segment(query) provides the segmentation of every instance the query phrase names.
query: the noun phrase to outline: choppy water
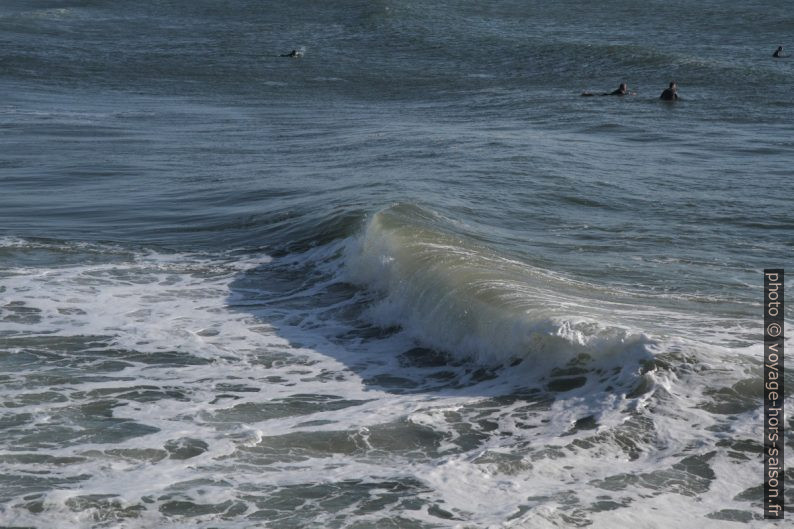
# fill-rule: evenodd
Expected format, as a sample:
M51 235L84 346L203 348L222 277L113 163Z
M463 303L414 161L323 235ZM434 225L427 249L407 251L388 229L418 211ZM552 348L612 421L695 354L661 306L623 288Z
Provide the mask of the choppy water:
M141 2L3 1L0 15L0 525L17 527L224 528L649 527L724 527L727 521L761 527L761 269L789 265L794 255L794 162L793 59L772 60L771 53L794 32L792 6L751 1L535 2L296 1L282 6L256 1ZM582 90L609 91L623 80L639 95L622 98L580 98ZM656 99L671 78L678 81L683 100L671 106ZM305 52L302 60L277 57L293 48Z

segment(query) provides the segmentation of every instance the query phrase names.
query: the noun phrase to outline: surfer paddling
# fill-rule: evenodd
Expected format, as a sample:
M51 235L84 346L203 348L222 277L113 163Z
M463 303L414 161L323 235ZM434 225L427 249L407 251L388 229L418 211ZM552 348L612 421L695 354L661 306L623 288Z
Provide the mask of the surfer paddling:
M625 82L620 84L618 88L611 92L606 92L599 94L602 96L617 96L632 95L636 95L636 92L631 92L628 90L628 86ZM590 92L583 92L581 95L584 97L588 97L598 95Z

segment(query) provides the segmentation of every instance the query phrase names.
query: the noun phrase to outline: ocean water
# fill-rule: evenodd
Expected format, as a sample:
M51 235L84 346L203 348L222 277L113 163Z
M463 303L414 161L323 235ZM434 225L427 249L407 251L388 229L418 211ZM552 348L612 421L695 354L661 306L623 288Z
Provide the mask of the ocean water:
M790 3L728 0L426 2L390 0L307 2L224 1L4 0L0 13L0 526L45 528L546 528L783 527L762 521L762 269L791 265L794 257L794 59L771 59L777 45L793 49L794 19ZM581 91L610 91L625 80L637 96L581 98ZM660 103L658 94L674 78L683 100ZM794 516L794 480L788 467L788 517ZM788 414L786 444L794 452L794 422ZM294 48L304 53L300 60L278 57Z

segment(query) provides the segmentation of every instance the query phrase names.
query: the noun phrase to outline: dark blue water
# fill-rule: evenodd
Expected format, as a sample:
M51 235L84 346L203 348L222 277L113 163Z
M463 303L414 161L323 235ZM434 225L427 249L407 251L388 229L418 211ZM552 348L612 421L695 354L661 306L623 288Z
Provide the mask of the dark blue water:
M453 2L203 2L7 1L0 6L0 402L0 523L13 526L116 527L506 527L634 526L640 513L654 512L652 523L665 527L685 514L706 527L730 521L758 524L761 474L759 459L761 269L786 266L794 255L794 106L794 60L771 57L794 31L794 16L786 3L738 2ZM636 96L580 98L582 91L611 91L624 81ZM681 100L670 104L657 99L670 80L677 80ZM279 57L296 48L302 58Z

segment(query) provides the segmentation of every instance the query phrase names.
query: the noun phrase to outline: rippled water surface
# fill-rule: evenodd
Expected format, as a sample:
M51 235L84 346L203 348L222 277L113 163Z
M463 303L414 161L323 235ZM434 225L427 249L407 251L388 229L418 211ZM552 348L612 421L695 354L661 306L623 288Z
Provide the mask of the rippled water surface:
M794 117L791 91L794 61L770 56L794 31L790 8L755 1L539 2L298 1L282 5L253 0L176 2L30 0L0 4L0 488L0 526L48 528L211 528L672 527L689 519L699 527L762 527L761 270L790 264L794 255ZM581 92L610 90L627 81L634 96L582 98ZM658 101L660 91L674 78L682 99L674 104ZM300 59L280 57L293 49L303 52Z

